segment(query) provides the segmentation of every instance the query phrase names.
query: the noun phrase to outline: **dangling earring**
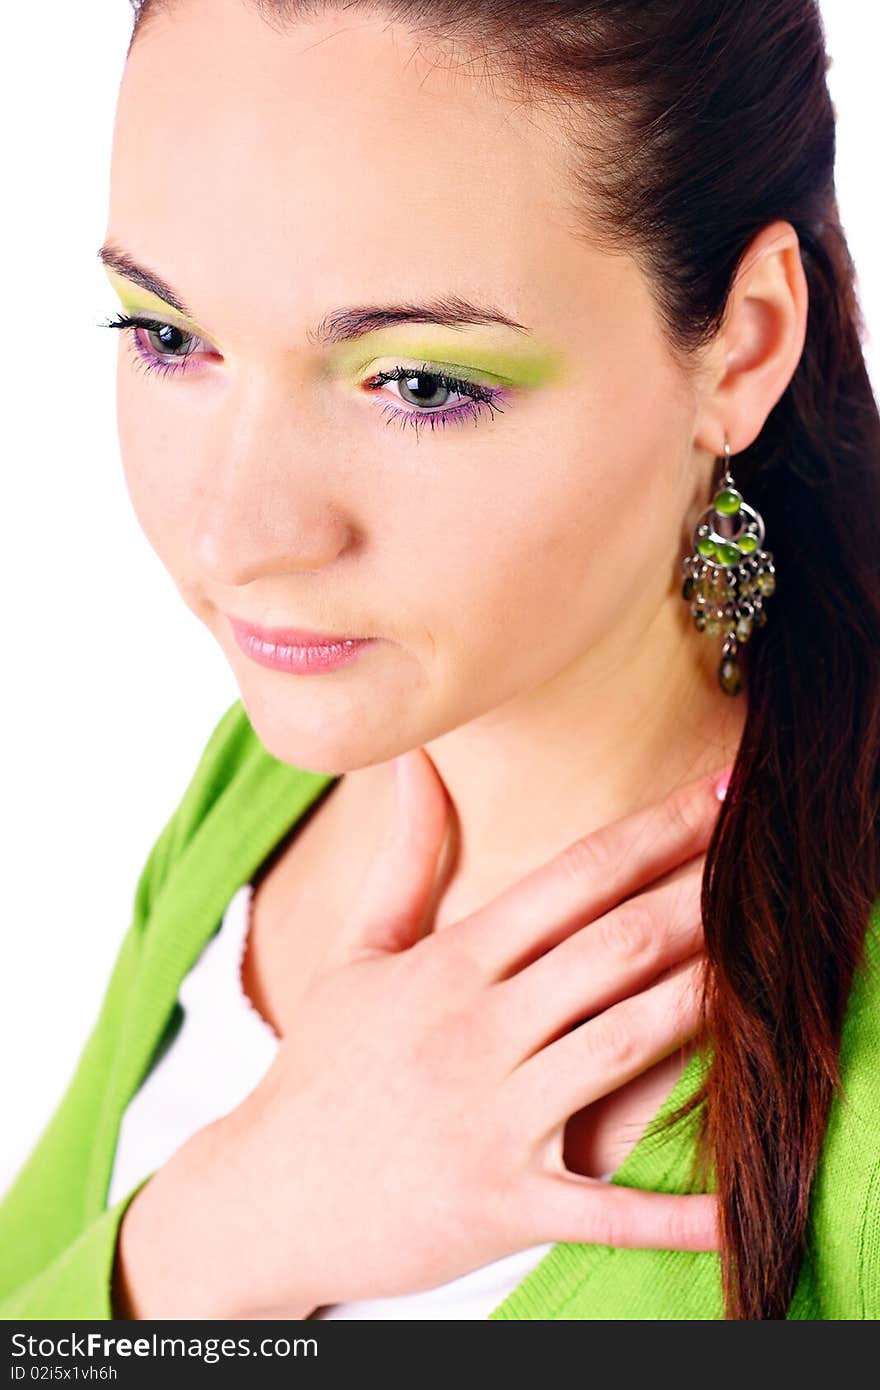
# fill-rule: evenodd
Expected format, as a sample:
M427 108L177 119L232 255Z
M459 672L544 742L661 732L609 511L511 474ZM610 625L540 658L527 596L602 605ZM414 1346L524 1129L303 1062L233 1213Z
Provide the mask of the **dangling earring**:
M734 486L730 470L730 446L725 434L724 447L725 469L710 506L702 513L693 533L694 552L682 560L682 572L685 576L681 597L689 602L696 629L711 637L725 634L717 679L723 692L732 696L740 693L743 685L742 671L736 659L739 645L745 643L756 628L763 627L767 620L763 602L775 591L775 568L772 554L762 548L765 532L762 516L747 504Z

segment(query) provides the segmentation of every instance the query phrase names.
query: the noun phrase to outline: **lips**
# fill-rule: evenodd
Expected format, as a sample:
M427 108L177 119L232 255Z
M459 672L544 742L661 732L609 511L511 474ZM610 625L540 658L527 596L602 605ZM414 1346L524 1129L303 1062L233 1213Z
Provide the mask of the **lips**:
M230 616L229 620L236 635L271 646L282 647L318 647L335 646L368 640L362 636L332 634L296 628L264 628Z
M261 628L239 619L228 617L236 641L241 649L259 665L275 670L307 675L327 672L356 660L363 650L379 643L380 639L338 636L300 629L282 628Z

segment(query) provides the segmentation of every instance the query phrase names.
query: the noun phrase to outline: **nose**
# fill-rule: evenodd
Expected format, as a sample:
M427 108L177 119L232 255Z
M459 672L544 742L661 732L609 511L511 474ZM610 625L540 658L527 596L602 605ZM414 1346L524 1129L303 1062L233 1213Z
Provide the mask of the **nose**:
M334 480L341 486L344 469L335 478L327 430L315 426L291 405L290 381L283 392L255 385L228 398L226 409L216 417L199 479L199 502L194 513L192 544L195 558L206 578L220 586L236 586L274 574L318 570L333 563L353 543L354 527L334 493Z

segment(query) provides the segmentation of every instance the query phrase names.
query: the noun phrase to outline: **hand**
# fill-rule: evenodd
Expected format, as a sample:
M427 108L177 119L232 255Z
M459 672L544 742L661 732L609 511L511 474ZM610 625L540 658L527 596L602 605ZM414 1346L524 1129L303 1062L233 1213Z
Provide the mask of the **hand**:
M143 1280L137 1316L292 1317L328 1302L405 1293L435 1286L507 1254L543 1241L587 1241L623 1246L704 1250L717 1249L716 1198L711 1194L660 1194L610 1184L570 1172L562 1163L563 1130L570 1115L620 1087L681 1046L696 1030L702 932L698 899L702 860L719 808L712 776L677 789L668 799L584 837L470 916L435 933L419 934L449 819L445 789L428 755L420 748L399 758L399 815L393 836L370 866L356 910L302 1001L267 1073L239 1107L192 1136L138 1194L127 1213L148 1238L176 1247ZM185 1312L169 1303L174 1280L203 1291Z

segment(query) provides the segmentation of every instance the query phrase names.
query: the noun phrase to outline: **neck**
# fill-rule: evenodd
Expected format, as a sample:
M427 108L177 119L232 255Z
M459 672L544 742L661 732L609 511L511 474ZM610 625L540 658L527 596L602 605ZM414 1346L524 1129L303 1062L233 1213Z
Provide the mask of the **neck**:
M721 643L695 632L676 590L647 623L634 619L627 632L618 625L608 640L550 682L424 745L445 784L451 803L452 836L433 909L435 930L459 920L563 850L571 841L668 795L676 786L734 761L746 719L746 692L730 698L716 682Z

